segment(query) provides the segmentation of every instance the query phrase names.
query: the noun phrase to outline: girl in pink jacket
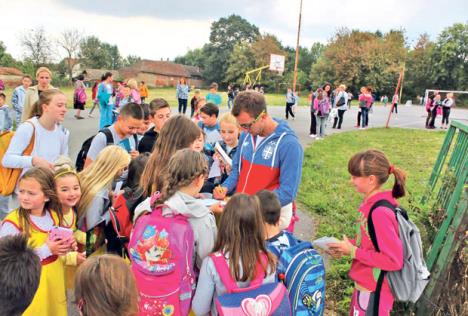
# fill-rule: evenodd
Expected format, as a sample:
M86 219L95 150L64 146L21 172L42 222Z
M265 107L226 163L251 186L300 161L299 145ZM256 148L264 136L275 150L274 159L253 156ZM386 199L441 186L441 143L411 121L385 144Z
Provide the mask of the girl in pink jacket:
M399 237L398 224L394 211L384 206L380 206L375 209L372 216L376 235L380 251L376 251L370 238L367 227L368 215L372 206L379 200L386 200L397 207L398 203L395 199L405 196L405 172L391 165L383 152L376 150L370 150L353 155L348 164L348 170L351 175L352 182L358 192L364 196L364 200L359 209L357 224L357 234L355 239L349 241L345 235L343 241L328 244L330 254L336 258L346 255L353 259L349 275L356 285L352 296L350 316L377 316L389 315L392 308L394 299L385 275L380 295L379 310L378 315L372 313L376 297L376 286L381 270L390 271L397 271L403 268L403 246ZM395 181L392 191L382 191L382 187L393 173Z

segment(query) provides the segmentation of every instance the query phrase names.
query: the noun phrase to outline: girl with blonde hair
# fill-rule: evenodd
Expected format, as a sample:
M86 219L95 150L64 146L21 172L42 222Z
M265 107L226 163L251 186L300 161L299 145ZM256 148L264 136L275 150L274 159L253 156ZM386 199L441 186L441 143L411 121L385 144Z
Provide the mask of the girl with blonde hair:
M43 92L48 90L55 89L50 83L52 79L52 72L46 67L39 67L36 72L36 79L39 83L37 85L29 87L26 93L22 112L21 121L27 120L30 113L30 111L33 106L37 101Z
M80 267L77 272L75 286L75 291L76 303L81 316L99 316L103 315L110 316L132 316L137 315L138 311L137 299L137 292L134 278L127 263L122 259L114 255L104 254L106 255L95 256L85 261Z
M112 203L113 192L112 191L112 184L121 177L128 168L131 158L129 154L121 147L114 145L110 145L103 149L98 155L95 161L78 174L81 185L81 199L78 205L78 227L83 231L87 232L86 242L87 254L91 253L104 244L104 236L103 229L110 219L107 209Z
M130 95L132 102L139 104L141 104L141 97L139 91L138 83L137 83L136 79L132 78L128 80L126 84L131 90Z

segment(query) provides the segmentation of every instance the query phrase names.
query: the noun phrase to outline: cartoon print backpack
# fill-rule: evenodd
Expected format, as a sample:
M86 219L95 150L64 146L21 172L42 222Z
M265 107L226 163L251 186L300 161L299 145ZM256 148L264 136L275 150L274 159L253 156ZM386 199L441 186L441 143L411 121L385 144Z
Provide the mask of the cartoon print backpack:
M85 89L82 87L78 88L77 88L74 93L74 100L80 103L86 103L87 99L87 97Z
M278 261L277 272L279 279L283 281L288 291L293 313L293 315L304 316L312 316L323 315L325 303L325 272L323 260L319 253L315 250L310 242L303 241L278 253L273 252L279 259Z
M193 256L194 240L193 229L184 215L163 216L162 212L166 205L158 205L151 213L141 216L135 224L128 246L132 267L140 297L139 304L139 316L161 315L165 316L188 315L195 286L195 277L192 260Z
M292 315L291 311L291 307L286 289L282 283L276 283L262 284L264 277L264 272L261 264L257 261L256 273L255 277L247 288L239 288L230 273L230 270L223 254L218 252L210 255L223 284L228 292L216 298L216 305L217 311L220 316L266 316L270 315L279 316L285 316ZM261 260L266 261L266 257L264 255Z

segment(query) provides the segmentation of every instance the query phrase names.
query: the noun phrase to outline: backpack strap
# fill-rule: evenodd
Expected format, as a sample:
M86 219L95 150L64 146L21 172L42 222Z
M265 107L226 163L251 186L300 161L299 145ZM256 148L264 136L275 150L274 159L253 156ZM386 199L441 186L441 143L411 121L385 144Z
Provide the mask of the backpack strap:
M210 256L214 264L216 270L220 278L228 293L238 292L240 289L235 281L231 275L230 270L225 258L224 253L220 252L216 252L211 254ZM261 285L263 281L264 277L264 271L263 273L262 263L257 261L256 266L256 271L254 279L250 283L249 288L244 288L241 290L246 290L251 288L255 288ZM260 260L266 262L266 257L263 253Z
M26 122L32 125L33 131L30 141L28 145L25 149L22 154L24 156L28 156L32 154L34 148L35 140L35 134L36 130L35 126L33 122L29 120L27 120L26 119L25 124Z
M370 238L373 245L376 251L380 253L380 248L379 248L372 216L374 210L381 206L386 207L390 209L395 213L395 206L387 200L382 199L373 204L369 212L367 222L367 226ZM379 315L379 307L380 301L381 291L383 284L384 279L387 271L381 270L378 278L375 293L375 298L373 308L373 315Z
M113 145L114 143L114 139L112 133L109 128L104 128L99 132L102 132L106 137L106 146Z

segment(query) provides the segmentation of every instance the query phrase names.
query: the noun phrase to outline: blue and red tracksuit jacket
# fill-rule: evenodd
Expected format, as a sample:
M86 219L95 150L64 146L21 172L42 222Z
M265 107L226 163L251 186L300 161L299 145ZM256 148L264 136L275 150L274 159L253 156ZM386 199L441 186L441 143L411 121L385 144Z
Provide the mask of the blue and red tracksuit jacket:
M297 137L294 132L284 121L276 120L279 124L272 134L263 139L257 147L255 137L248 133L242 133L238 145L237 151L233 160L232 170L230 176L223 182L222 186L227 188L229 193L238 192L250 194L254 194L261 190L266 189L275 192L279 199L282 206L292 203L296 195L301 178L303 157L303 149Z

